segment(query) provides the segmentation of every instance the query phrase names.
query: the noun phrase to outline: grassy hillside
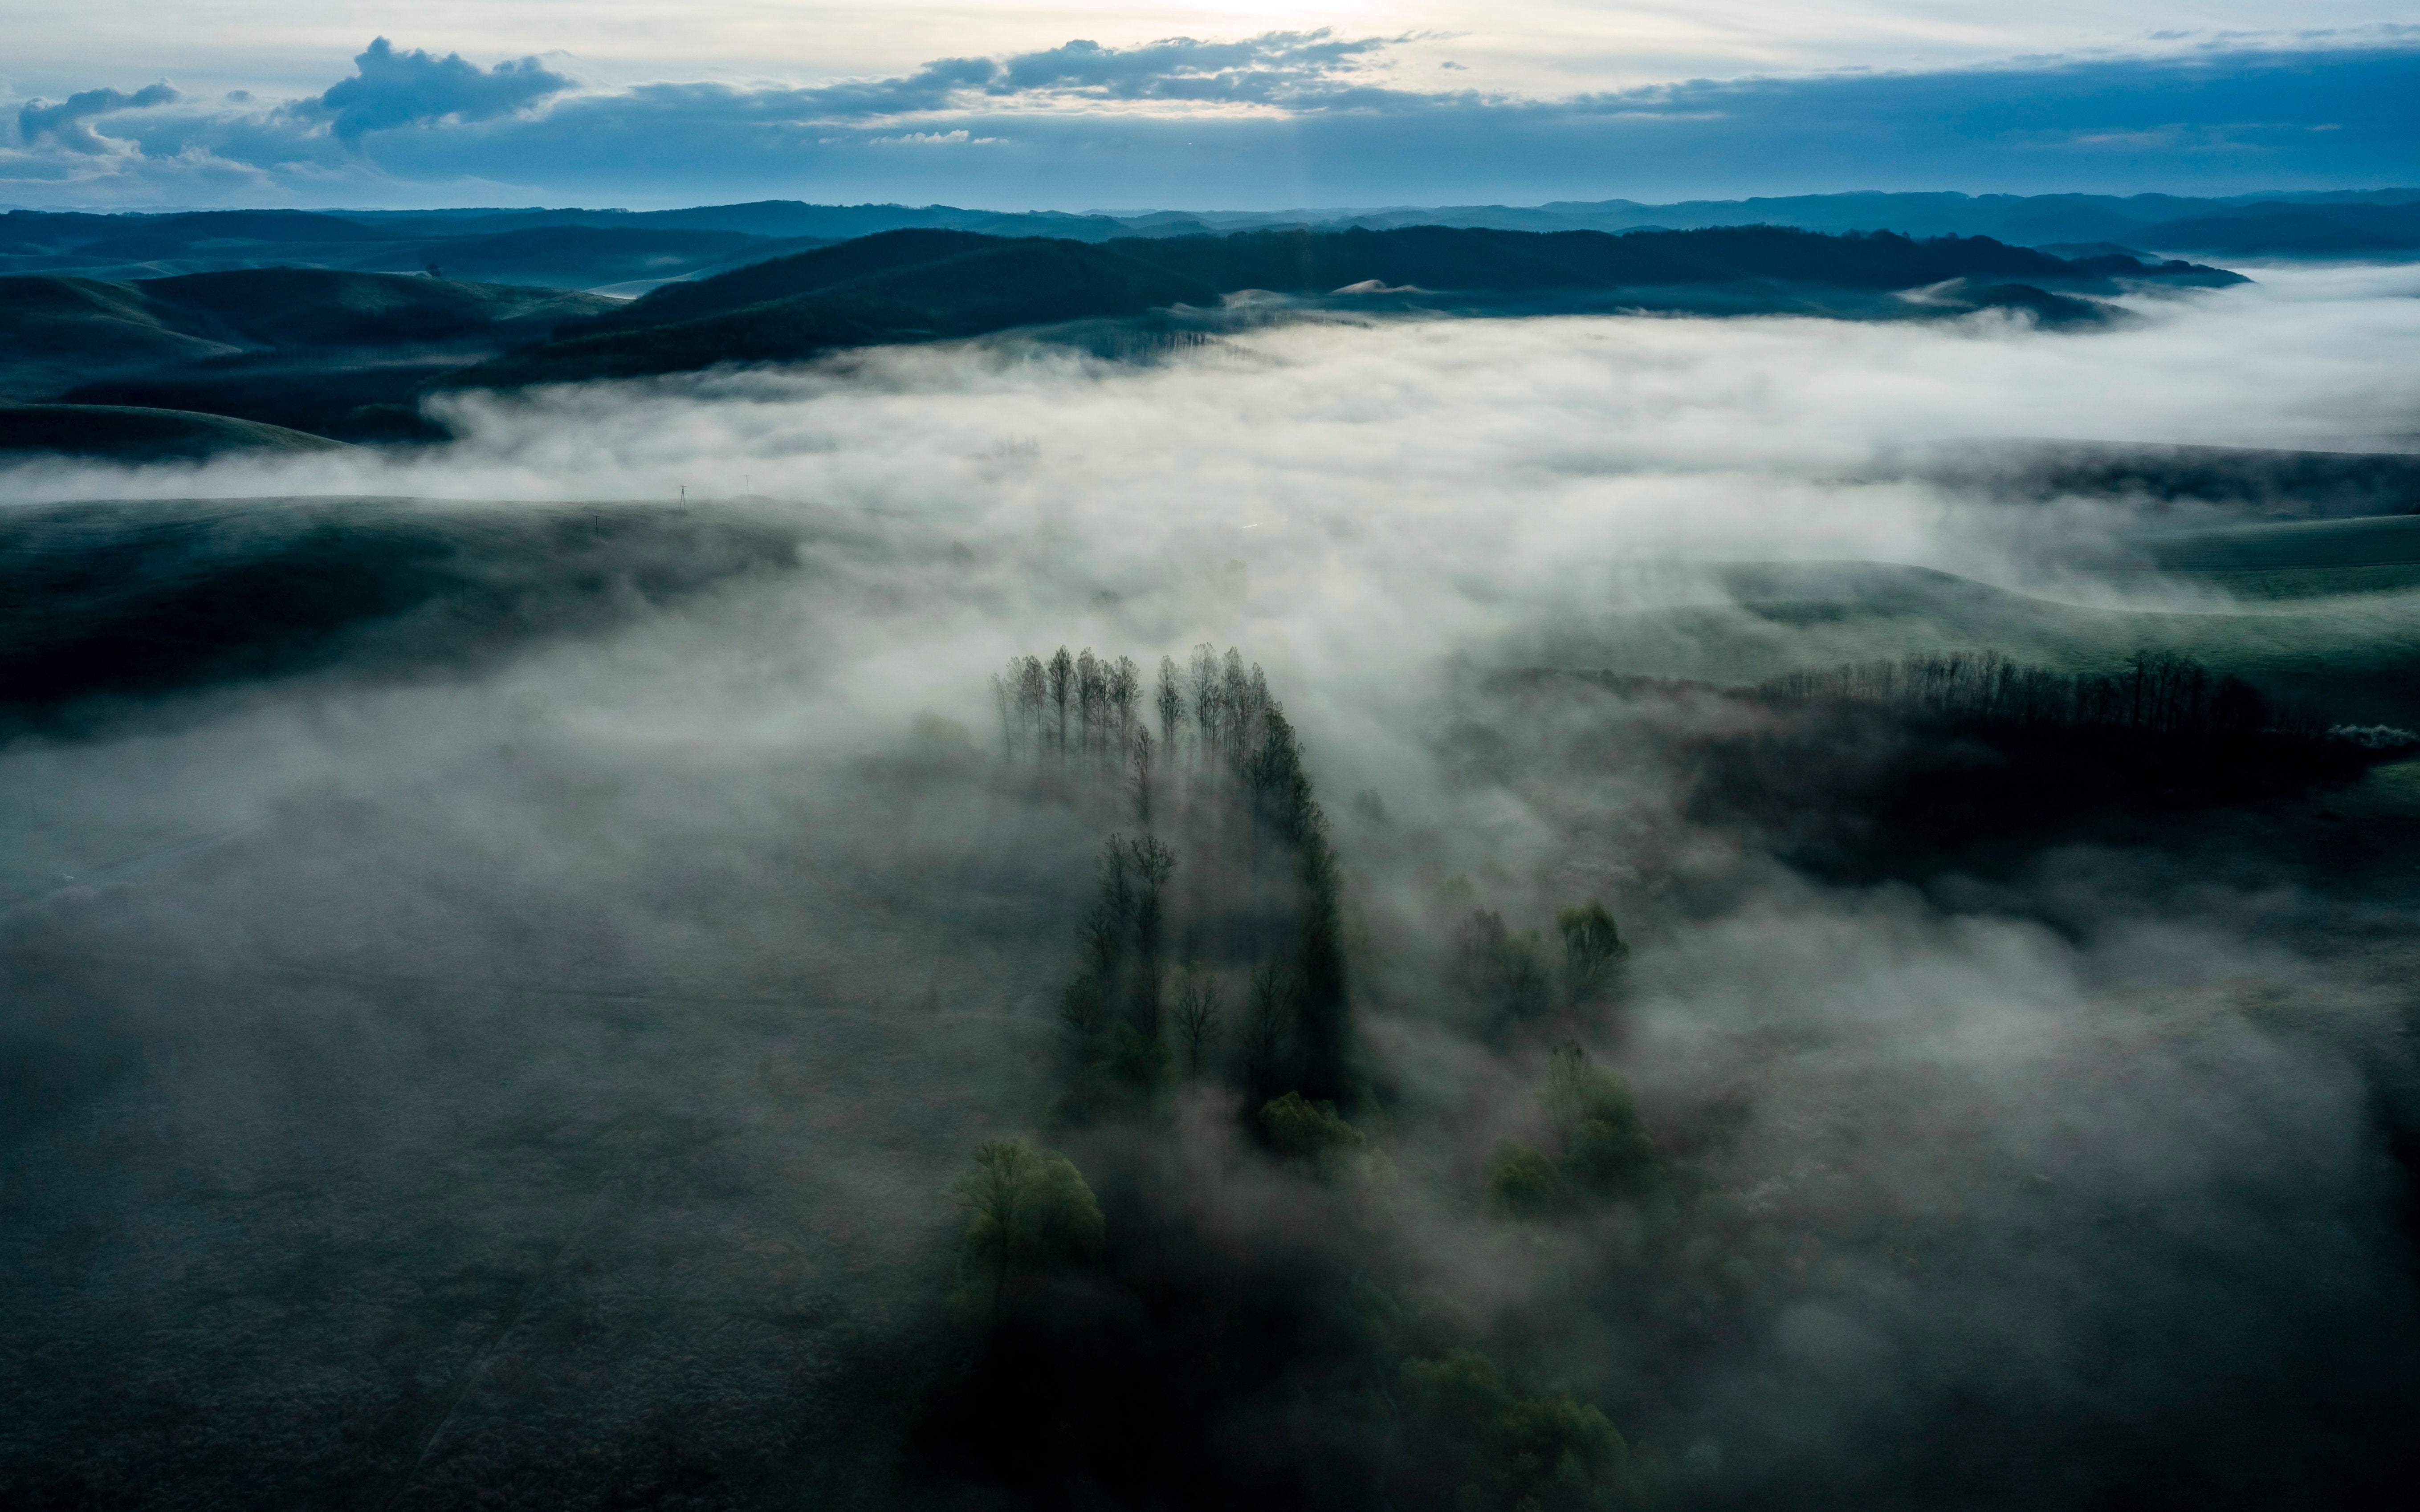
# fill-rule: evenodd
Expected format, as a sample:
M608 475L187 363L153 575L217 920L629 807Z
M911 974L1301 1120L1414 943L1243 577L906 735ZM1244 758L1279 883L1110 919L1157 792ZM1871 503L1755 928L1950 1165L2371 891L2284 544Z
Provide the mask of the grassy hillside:
M0 278L0 400L189 411L355 440L431 440L442 435L417 415L417 390L431 374L548 335L561 323L613 308L606 298L563 291L390 274L287 268L239 270L121 283L46 277ZM67 450L139 458L267 442L264 433L181 423L173 443L160 423L123 420L39 430L39 449L59 449L55 438L74 441Z
M188 363L240 351L239 345L184 328L135 285L70 278L0 278L0 400L46 397L91 374L150 365Z
M65 404L0 407L0 456L15 459L33 454L54 454L134 462L200 459L233 450L303 452L343 450L346 444L318 435L228 416L149 408Z
M411 276L307 269L263 269L117 283L47 277L0 278L0 394L31 398L64 371L85 378L126 367L194 363L250 350L458 343L497 345L538 339L563 321L613 309L613 301L590 295Z
M273 269L195 274L145 282L134 287L157 307L194 328L217 330L244 346L270 347L384 346L474 339L511 342L537 339L564 321L613 307L610 301L592 295L416 276L311 269Z
M2153 538L2143 545L2155 565L2168 570L2205 573L2253 573L2273 571L2410 565L2420 563L2420 516L2406 514L2377 517L2272 523Z

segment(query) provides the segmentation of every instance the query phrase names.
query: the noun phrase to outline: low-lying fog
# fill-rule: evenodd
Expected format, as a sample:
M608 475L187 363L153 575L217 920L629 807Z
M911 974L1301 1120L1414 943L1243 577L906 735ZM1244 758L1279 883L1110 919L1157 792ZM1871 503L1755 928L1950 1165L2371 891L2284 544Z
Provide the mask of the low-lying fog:
M1012 656L1089 646L1154 668L1207 641L1258 662L1302 739L1342 864L1368 1130L1396 1173L1350 1263L1530 1379L1601 1406L1641 1466L1623 1505L2355 1504L2395 1480L2388 1441L2414 1401L2412 1272L2392 1143L2408 1121L2414 873L2305 837L2312 797L2079 838L1931 875L1818 876L1761 828L1707 817L1692 752L1756 717L1712 697L1495 678L1526 666L1750 682L1851 643L1823 609L1728 670L1681 610L1726 603L1718 563L1873 562L1933 568L2071 604L2211 607L2205 588L2071 581L2061 559L2144 523L2123 500L2017 503L1936 486L1888 459L1962 438L2023 437L2355 449L2420 431L2420 269L2263 270L2246 289L2139 302L2131 327L2056 335L1994 316L1939 325L1651 317L1284 324L1136 365L1014 341L865 352L803 369L445 400L461 441L440 452L124 471L44 463L0 474L0 503L356 497L360 519L435 521L465 582L540 586L499 610L467 588L275 671L85 702L0 746L0 1478L21 1504L273 1505L1066 1504L976 1458L938 1473L923 1405L976 1346L944 1313L959 1226L950 1183L980 1140L1011 1133L1075 1152L1118 1225L1117 1158L1050 1128L1059 1001L1117 796L1039 788L1003 760L989 676ZM1485 1171L1501 1140L1532 1138L1548 1036L1492 1033L1439 986L1463 916L1496 909L1517 933L1594 896L1633 945L1618 1015L1581 1026L1655 1123L1721 1108L1734 1132L1706 1168L1737 1244L1646 1299L1602 1272L1627 1219L1525 1225L1488 1206ZM1362 1440L1316 1385L1293 1405L1207 1396L1190 1431L1268 1500L1381 1504L1299 1468ZM1243 1147L1206 1092L1174 1124L1224 1175L1192 1220L1243 1252L1276 1232L1322 1287L1329 1210ZM209 577L286 527L226 501L175 516L220 522L174 570L239 604L261 584ZM155 529L140 508L44 540L78 551ZM478 610L483 655L417 658ZM711 548L738 564L669 588L679 558ZM504 528L544 511L568 547Z

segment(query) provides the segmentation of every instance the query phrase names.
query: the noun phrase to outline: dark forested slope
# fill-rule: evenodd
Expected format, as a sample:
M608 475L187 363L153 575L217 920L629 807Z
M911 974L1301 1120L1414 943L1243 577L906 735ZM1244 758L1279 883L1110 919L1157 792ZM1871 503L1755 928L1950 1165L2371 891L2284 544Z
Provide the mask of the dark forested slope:
M469 369L448 381L468 385L501 386L693 370L726 362L794 360L849 346L976 335L1019 326L1131 315L1179 303L1215 303L1217 287L1082 242L1032 239L1010 240L945 232L902 230L667 289L541 346Z

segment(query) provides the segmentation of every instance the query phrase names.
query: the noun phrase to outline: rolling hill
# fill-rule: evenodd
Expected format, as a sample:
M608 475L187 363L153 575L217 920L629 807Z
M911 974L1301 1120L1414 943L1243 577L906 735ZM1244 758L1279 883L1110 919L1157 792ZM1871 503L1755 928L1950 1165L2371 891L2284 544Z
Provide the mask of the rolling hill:
M49 277L0 278L0 401L186 410L353 440L433 440L443 434L417 417L417 391L429 377L550 334L562 322L613 308L610 299L547 289L314 269L260 269L120 283ZM162 422L154 418L110 428L87 414L73 429L87 455L109 450L108 438L124 440L130 458L152 455ZM213 448L238 444L255 432L196 424L186 429Z
M1004 239L945 230L896 230L660 289L628 305L560 331L553 340L448 378L449 385L502 386L694 370L721 362L789 361L852 345L970 336L1015 327L1131 316L1181 303L1206 310L1234 291L1263 290L1364 308L1406 306L1496 314L1607 308L1632 303L1723 313L1779 309L1885 318L1962 313L1987 304L2029 309L2049 322L2091 322L2107 317L2107 308L2054 289L2110 293L2123 277L2201 285L2242 281L2235 275L2182 264L2149 268L2122 256L2074 262L1976 238L1918 241L1894 236L1834 237L1772 228L1607 235L1594 232L1535 233L1421 227L1396 231L1284 232L1118 240L1100 245L1036 239ZM1936 285L1944 290L1928 305L1897 300L1892 291Z
M460 345L474 350L538 339L563 321L613 308L612 301L594 296L418 277L306 269L273 269L209 273L123 283L46 277L0 277L0 397L42 398L65 377L81 381L126 368L197 363L252 352Z

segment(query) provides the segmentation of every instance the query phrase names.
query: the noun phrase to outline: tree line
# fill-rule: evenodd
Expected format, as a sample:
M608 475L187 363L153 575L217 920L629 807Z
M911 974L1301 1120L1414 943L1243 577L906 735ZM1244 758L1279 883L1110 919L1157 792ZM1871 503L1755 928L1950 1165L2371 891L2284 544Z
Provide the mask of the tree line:
M1769 699L1879 703L1930 716L2038 731L2098 731L2147 737L2197 739L2266 733L2315 739L2325 735L2326 724L2298 705L2280 703L2240 677L2215 674L2201 663L2173 653L2143 650L2127 657L2123 670L2113 673L2066 673L2021 662L1993 651L1961 651L1792 672L1759 685L1756 693Z

